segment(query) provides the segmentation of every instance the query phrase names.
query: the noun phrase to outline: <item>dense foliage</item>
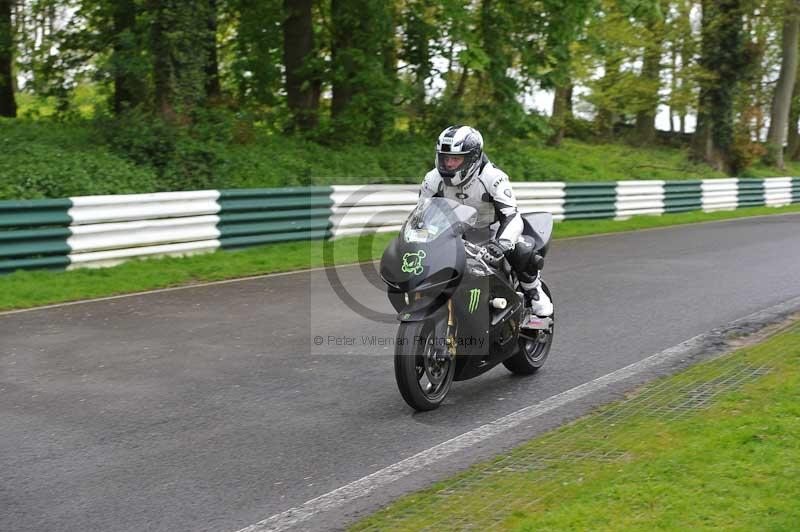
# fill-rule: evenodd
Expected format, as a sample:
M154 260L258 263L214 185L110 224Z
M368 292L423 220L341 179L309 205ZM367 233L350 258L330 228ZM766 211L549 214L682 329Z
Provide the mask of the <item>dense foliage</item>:
M251 142L243 144L216 139L207 131L205 141L194 138L184 132L169 141L183 159L165 161L166 166L160 169L151 164L140 164L120 155L101 138L102 131L91 123L63 123L54 128L50 122L0 119L0 176L0 199L53 198L93 194L134 193L172 190L296 186L315 184L416 183L429 168L433 158L429 139L394 138L391 151L382 146L326 146L310 140L273 133L262 127L247 132ZM588 143L567 138L557 150L531 139L492 141L486 147L490 157L517 181L589 181L639 179L693 179L725 176L707 165L690 161L687 149L660 147L631 146L626 143ZM146 161L150 152L159 160L159 151L164 149L160 135L131 126L126 127L129 151ZM775 170L758 164L742 174L749 176L775 176ZM216 123L215 135L230 127L229 134L236 134L236 124ZM800 175L800 163L788 162L788 173Z
M158 190L312 182L326 175L417 176L428 163L430 136L450 123L470 123L482 129L487 137L517 150L494 155L519 169L516 179L541 179L564 174L560 169L541 170L549 159L521 161L545 142L557 148L567 136L587 142L626 142L635 146L668 145L690 150L694 159L722 172L741 174L766 154L766 162L782 168L784 139L788 160L800 159L800 91L796 88L798 0L534 0L392 0L0 0L0 116L57 122L66 143L89 136L96 151L114 159L117 170L139 184L132 188ZM68 159L42 155L22 169L35 181L68 165ZM538 90L554 93L553 108L546 113L531 104ZM656 114L665 107L669 112L669 132L655 130ZM43 184L40 194L51 195L75 187ZM23 179L17 175L1 186L4 196ZM33 139L20 153L31 156L40 144ZM21 126L3 139L4 143L27 129ZM131 189L121 177L116 192ZM79 169L71 179L79 179L91 169ZM82 191L106 190L100 183ZM698 131L688 132L695 117Z

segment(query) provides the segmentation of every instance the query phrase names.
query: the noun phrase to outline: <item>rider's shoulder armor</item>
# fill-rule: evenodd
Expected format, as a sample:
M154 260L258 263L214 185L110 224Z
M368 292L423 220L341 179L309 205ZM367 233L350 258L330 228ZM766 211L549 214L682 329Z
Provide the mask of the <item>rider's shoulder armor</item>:
M444 186L444 182L437 169L434 168L425 175L422 185L422 190L426 196L441 196Z
M496 196L498 190L502 190L509 185L509 178L507 174L492 164L491 162L487 162L483 170L479 175L478 178L482 183L484 188L489 194L492 197Z

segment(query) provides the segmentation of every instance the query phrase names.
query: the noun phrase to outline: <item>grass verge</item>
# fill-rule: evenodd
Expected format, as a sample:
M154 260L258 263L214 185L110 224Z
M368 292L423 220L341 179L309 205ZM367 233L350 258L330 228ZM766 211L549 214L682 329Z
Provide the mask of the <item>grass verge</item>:
M622 402L534 440L487 463L476 465L465 473L404 498L354 526L355 530L632 530L694 530L698 529L795 530L800 522L800 439L800 321L764 342L729 354L646 386Z
M292 242L210 254L179 258L173 257L132 261L112 268L75 270L63 272L45 271L22 271L0 277L0 310L21 309L49 304L206 282L331 265L340 265L379 258L386 244L393 238L394 234L377 234L367 239L345 238L334 241L332 257L325 258L322 242ZM658 216L641 216L622 221L604 220L565 221L556 225L555 235L556 239L596 234L609 233L778 213L800 212L800 204L779 208L759 207L711 213L696 212Z

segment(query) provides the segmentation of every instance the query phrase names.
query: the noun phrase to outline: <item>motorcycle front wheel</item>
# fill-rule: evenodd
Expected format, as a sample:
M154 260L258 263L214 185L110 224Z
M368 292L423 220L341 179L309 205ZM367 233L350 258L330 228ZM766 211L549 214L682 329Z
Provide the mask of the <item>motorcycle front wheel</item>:
M448 351L445 338L435 338L435 324L431 321L401 323L398 330L394 361L396 381L400 392L407 404L418 411L428 411L438 408L450 390L455 372L455 361Z

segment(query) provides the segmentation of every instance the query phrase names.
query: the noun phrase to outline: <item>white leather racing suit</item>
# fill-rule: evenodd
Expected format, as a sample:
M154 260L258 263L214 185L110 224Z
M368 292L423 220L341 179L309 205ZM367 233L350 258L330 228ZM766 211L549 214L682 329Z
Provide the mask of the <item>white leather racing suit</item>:
M521 236L523 229L523 223L518 211L516 199L508 177L503 171L493 165L484 154L479 174L462 186L447 186L436 168L426 174L420 190L420 197L444 197L475 208L478 212L478 218L474 228L479 229L487 228L498 221L493 237L506 249L512 249Z

